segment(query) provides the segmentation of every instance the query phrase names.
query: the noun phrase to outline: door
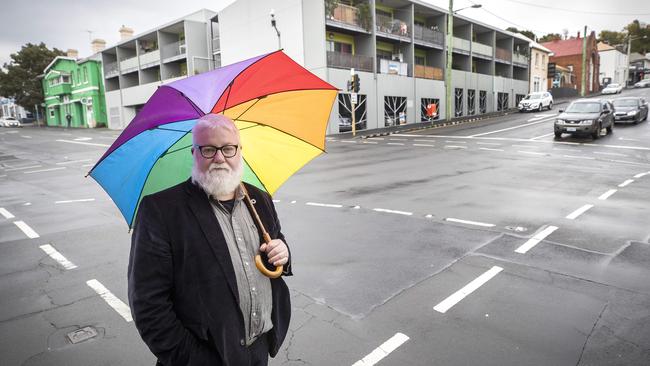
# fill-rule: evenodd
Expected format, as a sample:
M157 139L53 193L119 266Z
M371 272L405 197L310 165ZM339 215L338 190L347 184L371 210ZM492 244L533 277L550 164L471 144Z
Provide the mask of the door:
M93 128L95 127L95 123L92 104L86 106L86 121L89 128Z

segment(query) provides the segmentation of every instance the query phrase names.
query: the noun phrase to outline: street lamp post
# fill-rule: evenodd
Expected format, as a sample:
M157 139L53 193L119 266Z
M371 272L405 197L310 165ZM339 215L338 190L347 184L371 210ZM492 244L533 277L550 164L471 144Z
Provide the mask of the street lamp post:
M271 26L275 29L278 39L278 49L282 49L281 42L281 36L279 31L276 25L276 21L274 15L274 9L271 9L270 13L271 19Z
M449 12L447 24L447 59L445 73L445 83L446 99L445 116L448 121L452 118L451 108L452 104L452 63L453 41L453 15L462 10L469 8L479 8L483 5L477 4L459 9L455 11L453 9L453 0L449 0Z

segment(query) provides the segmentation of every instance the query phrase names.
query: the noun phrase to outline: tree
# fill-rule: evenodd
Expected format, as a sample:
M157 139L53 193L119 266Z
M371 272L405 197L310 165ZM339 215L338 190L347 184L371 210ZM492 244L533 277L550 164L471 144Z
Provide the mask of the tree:
M537 37L536 36L533 31L527 30L518 30L517 28L513 27L509 27L505 29L513 33L520 33L530 39L534 41L535 41Z
M540 38L539 38L538 42L542 43L547 42L549 42L557 40L562 40L562 36L560 34L556 33L549 33Z
M632 37L631 52L636 52L640 53L644 55L650 51L650 28L646 26L642 27L638 20L634 20L634 21L626 26L625 29L628 35ZM627 42L627 38L625 38L623 42Z
M57 56L64 56L64 52L55 48L51 50L47 48L47 46L42 42L38 45L30 43L23 45L20 51L10 55L12 62L4 64L3 69L0 69L0 95L15 99L16 103L26 109L31 109L36 105L40 105L44 100L41 79L37 76L42 74L44 70L53 59Z
M625 37L626 37L625 33L613 31L604 30L599 33L598 37L598 41L606 43L612 46L622 44L626 41Z

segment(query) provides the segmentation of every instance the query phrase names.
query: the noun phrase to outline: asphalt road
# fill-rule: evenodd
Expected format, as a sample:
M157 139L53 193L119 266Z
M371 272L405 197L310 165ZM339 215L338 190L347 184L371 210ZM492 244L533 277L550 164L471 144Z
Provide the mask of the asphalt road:
M276 206L293 255L295 276L286 280L292 292L293 314L289 336L273 365L650 365L650 208L650 123L616 127L613 134L594 141L589 138L553 138L553 116L567 105L557 105L550 111L510 115L463 125L366 139L328 138L328 151L291 178L275 195ZM0 300L0 365L154 365L154 360L119 302L126 302L126 273L130 236L118 211L96 182L83 176L118 134L113 131L42 129L0 129ZM98 335L73 345L65 335L89 325ZM643 95L650 100L650 89L625 91L623 95ZM51 258L52 248L65 258Z

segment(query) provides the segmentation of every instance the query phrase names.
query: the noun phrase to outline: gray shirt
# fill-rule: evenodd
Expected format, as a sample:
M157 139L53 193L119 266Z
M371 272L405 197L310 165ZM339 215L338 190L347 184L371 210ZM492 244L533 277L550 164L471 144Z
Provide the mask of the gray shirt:
M260 335L269 331L273 326L271 318L272 306L272 292L270 279L265 276L256 268L254 258L258 250L260 243L259 233L252 217L243 199L244 195L239 186L236 195L232 213L216 200L210 199L213 210L223 232L235 273L239 299L239 306L244 319L246 344L251 345Z

